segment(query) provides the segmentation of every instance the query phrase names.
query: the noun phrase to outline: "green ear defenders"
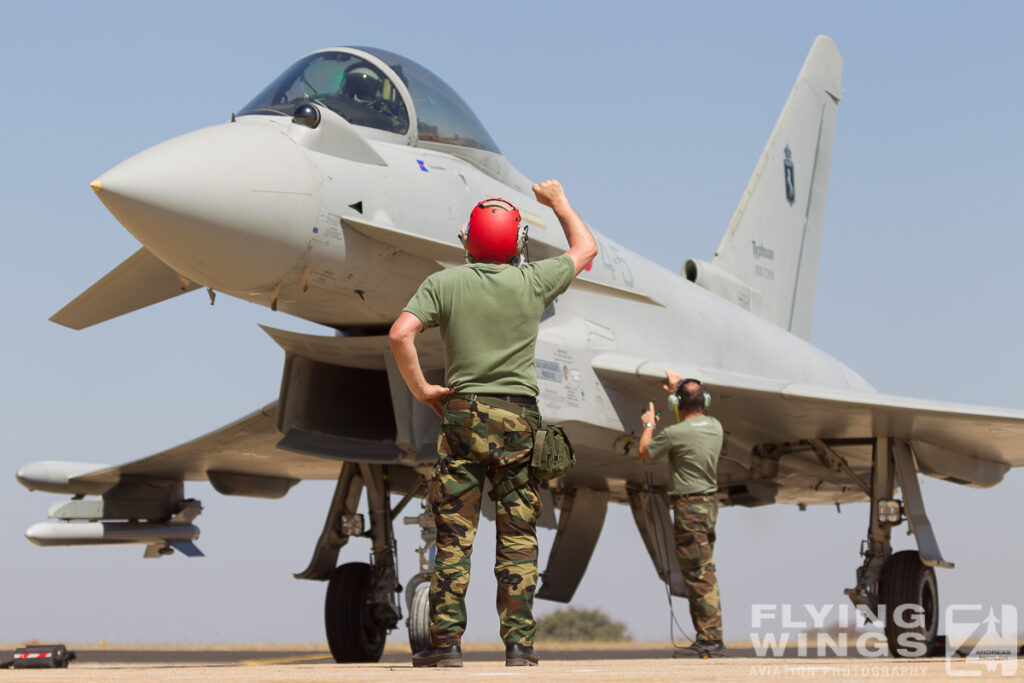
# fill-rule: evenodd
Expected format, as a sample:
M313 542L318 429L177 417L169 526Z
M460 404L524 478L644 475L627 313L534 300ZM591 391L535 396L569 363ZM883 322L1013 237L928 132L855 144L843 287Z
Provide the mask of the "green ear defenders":
M670 408L675 416L677 423L680 419L679 410L680 398L679 391L686 383L696 383L702 390L703 395L702 410L704 413L710 408L711 402L711 395L703 386L702 381L692 378L687 378L682 380L678 383L674 392L669 395L668 402Z

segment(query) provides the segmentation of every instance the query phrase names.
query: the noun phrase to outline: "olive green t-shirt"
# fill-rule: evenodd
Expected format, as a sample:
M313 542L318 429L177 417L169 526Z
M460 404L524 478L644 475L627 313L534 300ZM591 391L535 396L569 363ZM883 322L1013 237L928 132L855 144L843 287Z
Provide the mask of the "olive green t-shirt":
M416 316L426 328L439 324L444 345L447 385L459 393L480 393L536 396L538 392L534 357L541 313L572 283L576 271L571 257L564 254L518 267L502 264L473 263L459 266L432 274L421 285L404 310Z
M717 464L723 441L723 429L718 419L703 415L689 418L665 428L653 438L648 447L651 457L656 459L668 454L672 474L668 493L678 495L713 494L717 492Z

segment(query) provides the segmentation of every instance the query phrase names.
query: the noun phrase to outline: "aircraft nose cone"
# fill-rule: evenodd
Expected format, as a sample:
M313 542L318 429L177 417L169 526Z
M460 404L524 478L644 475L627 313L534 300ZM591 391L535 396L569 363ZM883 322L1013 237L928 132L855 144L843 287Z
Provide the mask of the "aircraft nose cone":
M91 183L92 189L121 224L160 259L191 280L225 291L250 291L272 286L301 259L316 218L319 201L319 181L305 152L271 123L238 121L195 131L152 147L124 161Z

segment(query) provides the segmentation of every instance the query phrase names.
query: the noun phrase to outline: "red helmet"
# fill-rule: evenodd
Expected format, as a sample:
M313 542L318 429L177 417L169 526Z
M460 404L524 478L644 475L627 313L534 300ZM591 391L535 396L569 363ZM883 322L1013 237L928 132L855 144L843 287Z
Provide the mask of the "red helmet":
M522 226L519 211L510 203L502 199L495 198L482 201L472 210L467 228L460 236L461 240L469 255L475 260L489 260L512 263L520 254L526 242L526 226Z

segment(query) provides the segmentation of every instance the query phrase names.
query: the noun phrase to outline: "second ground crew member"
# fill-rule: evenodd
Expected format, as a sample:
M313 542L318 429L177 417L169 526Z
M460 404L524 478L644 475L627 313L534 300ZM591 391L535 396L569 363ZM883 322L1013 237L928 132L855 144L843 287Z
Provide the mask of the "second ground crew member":
M677 557L685 583L692 621L697 632L696 640L689 648L696 654L704 657L718 655L724 650L722 630L721 600L713 558L717 512L717 464L723 441L723 428L718 420L705 414L710 402L710 395L697 379L681 379L677 373L666 369L666 382L663 386L677 397L679 422L664 428L655 438L654 429L659 419L652 402L641 417L643 430L638 446L639 459L669 457L671 480L668 492L674 511L674 527Z
M413 666L462 666L461 638L467 624L465 598L470 576L470 555L478 524L484 480L489 479L493 487L513 479L530 465L534 432L542 424L536 401L538 391L534 358L540 315L596 255L597 245L583 221L571 207L559 182L551 180L532 186L538 201L554 210L570 246L563 255L516 267L526 239L517 208L502 199L485 200L475 207L462 239L469 263L428 276L390 330L390 343L399 369L412 394L442 417L437 460L427 496L435 519L437 551L430 589L430 647L413 655ZM494 571L498 582L497 605L508 666L536 665L538 658L532 647L537 626L531 610L538 576L536 526L541 510L538 481L531 477L525 485L512 488L496 502L497 547ZM413 340L421 330L438 324L444 345L447 387L428 383L423 374Z

